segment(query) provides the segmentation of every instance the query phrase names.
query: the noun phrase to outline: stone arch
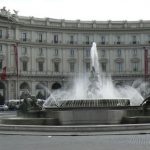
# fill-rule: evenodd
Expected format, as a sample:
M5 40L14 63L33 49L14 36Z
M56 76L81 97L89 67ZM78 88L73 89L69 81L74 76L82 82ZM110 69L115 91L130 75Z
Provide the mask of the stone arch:
M36 92L36 98L39 99L46 99L46 92L44 88L45 84L44 86L44 83L39 83L35 86Z
M53 84L52 85L52 90L60 89L62 87L60 83L56 82Z
M22 82L24 83L20 84L20 88L21 90L25 89L30 90L29 84L26 82Z
M25 95L30 93L30 88L28 83L27 82L23 82L22 84L21 82L19 89L20 87L20 98L24 98L24 94Z
M6 91L4 83L0 82L0 105L3 105L5 102L5 94L6 92L5 89Z

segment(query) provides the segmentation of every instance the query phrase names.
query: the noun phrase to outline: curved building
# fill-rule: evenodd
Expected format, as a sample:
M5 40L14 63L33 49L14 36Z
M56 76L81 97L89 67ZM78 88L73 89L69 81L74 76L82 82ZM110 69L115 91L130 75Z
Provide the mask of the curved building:
M65 84L70 84L73 78L90 71L90 49L92 45L92 42L96 42L98 51L99 59L102 69L107 74L111 74L114 81L119 83L126 82L131 83L136 79L140 78L150 80L150 57L150 21L142 21L144 20L136 21L99 21L63 20L47 18L39 18L18 16L16 12L12 14L4 8L0 12L0 70L1 74L0 87L0 94L6 102L9 99L16 99L21 96L22 91L29 90L31 94L41 98L46 96L46 94L41 86L41 84L51 89L56 89L61 87Z

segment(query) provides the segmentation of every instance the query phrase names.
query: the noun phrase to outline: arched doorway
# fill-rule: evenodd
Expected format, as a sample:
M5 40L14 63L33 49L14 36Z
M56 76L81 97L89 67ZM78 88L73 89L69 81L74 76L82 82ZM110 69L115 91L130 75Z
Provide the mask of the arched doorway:
M53 84L52 87L53 90L60 89L62 87L60 83L57 82Z
M30 87L29 87L28 83L24 82L20 85L20 98L23 99L27 96L25 95L29 95L30 91Z
M3 105L5 102L5 86L1 81L0 83L0 105Z

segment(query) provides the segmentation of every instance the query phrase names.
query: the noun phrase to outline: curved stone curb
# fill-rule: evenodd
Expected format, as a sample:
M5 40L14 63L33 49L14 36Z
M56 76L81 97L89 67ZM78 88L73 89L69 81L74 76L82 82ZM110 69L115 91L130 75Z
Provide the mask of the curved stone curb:
M85 125L63 126L48 126L30 125L8 125L0 124L0 131L4 131L23 132L33 132L50 133L69 133L81 133L79 134L86 133L90 133L104 132L121 131L132 131L145 130L150 130L150 124L135 124L117 125Z

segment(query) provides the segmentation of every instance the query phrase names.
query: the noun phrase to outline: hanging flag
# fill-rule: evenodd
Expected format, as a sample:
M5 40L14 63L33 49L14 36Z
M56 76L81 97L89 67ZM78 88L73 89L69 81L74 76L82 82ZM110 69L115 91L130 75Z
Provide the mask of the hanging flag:
M148 49L144 47L144 65L145 75L149 74L148 73Z
M17 79L18 77L18 52L17 45L15 44L13 45L14 47L15 60L17 73Z
M1 75L1 80L6 80L6 67L7 66L3 67Z

